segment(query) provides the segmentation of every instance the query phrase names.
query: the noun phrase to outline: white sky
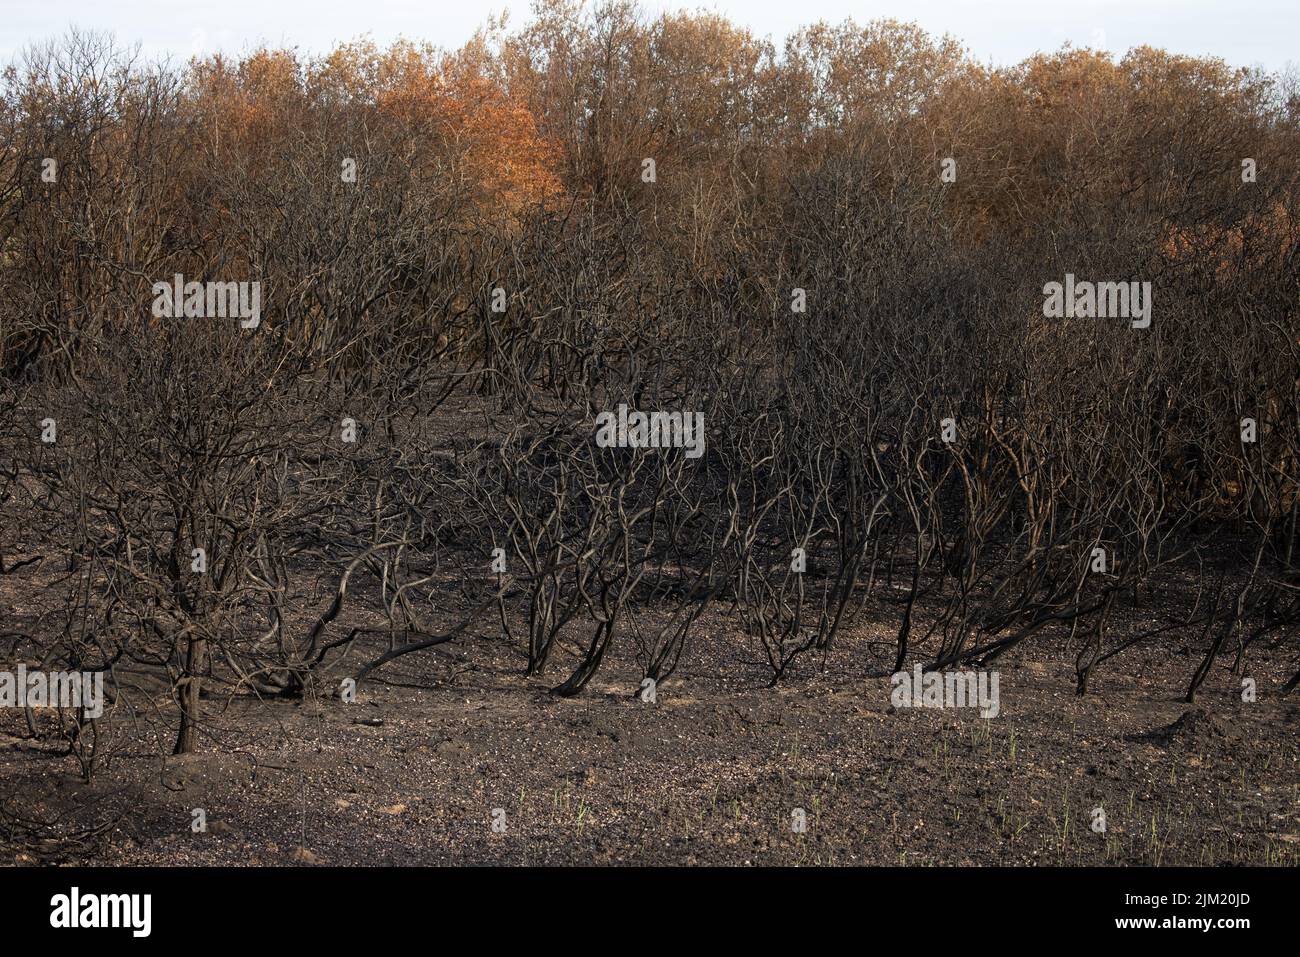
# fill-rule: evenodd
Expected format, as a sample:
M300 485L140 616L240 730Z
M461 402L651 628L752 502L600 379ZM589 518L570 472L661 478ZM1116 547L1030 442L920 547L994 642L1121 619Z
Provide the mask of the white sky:
M1182 53L1220 56L1235 65L1259 65L1275 70L1300 62L1300 0L924 0L643 0L642 7L651 12L681 8L714 10L778 41L799 25L820 20L835 22L851 17L859 22L881 17L915 21L928 32L953 34L979 60L1010 64L1040 50L1055 50L1067 41L1119 53L1144 43ZM140 43L145 55L185 60L193 54L221 50L238 53L264 42L320 53L338 42L368 34L382 44L402 36L449 47L459 46L491 12L509 9L513 25L527 20L531 0L156 0L0 0L0 63L7 63L31 42L59 36L71 25L110 31L124 44Z

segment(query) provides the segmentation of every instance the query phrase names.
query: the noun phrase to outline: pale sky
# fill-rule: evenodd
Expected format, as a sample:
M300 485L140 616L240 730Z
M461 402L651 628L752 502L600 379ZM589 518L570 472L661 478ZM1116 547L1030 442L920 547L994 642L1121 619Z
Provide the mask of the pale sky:
M643 0L647 12L682 8L715 10L778 42L799 25L820 20L838 22L850 16L859 22L882 17L914 21L932 34L950 33L980 61L1012 64L1040 50L1057 50L1065 41L1119 53L1145 43L1179 53L1220 56L1233 65L1281 69L1292 63L1300 67L1300 0L910 0ZM61 35L70 25L112 32L125 46L140 43L145 55L184 61L194 54L221 50L237 54L265 42L316 54L337 42L368 34L382 45L401 36L449 47L459 46L490 13L508 9L515 26L528 19L529 0L157 0L0 0L0 63L7 63L29 43Z

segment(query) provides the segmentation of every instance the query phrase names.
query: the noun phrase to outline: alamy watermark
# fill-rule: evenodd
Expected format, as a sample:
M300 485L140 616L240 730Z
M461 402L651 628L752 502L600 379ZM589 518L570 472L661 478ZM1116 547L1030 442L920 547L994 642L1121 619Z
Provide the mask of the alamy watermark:
M1117 318L1130 319L1132 328L1146 329L1151 325L1152 291L1151 282L1104 282L1076 281L1073 273L1066 273L1064 284L1053 281L1046 283L1043 288L1044 301L1043 314L1045 318Z
M57 929L98 928L130 928L135 938L149 937L151 932L151 894L84 894L74 885L68 894L54 895L51 899L50 926Z
M19 664L16 672L0 671L0 706L9 708L40 707L83 708L88 718L99 718L103 712L103 672L62 672L28 671L25 665Z
M261 282L185 282L182 274L176 273L171 282L164 281L154 282L152 289L154 296L152 314L157 318L239 318L241 328L252 329L260 325Z
M896 708L915 707L943 709L968 707L979 709L983 718L996 718L1000 712L999 690L1000 674L995 671L956 671L923 673L922 667L918 662L912 672L900 671L891 676L891 702Z
M685 448L687 458L693 459L701 456L705 449L703 412L651 412L629 411L626 404L620 404L616 412L600 412L596 418L596 445L602 448Z

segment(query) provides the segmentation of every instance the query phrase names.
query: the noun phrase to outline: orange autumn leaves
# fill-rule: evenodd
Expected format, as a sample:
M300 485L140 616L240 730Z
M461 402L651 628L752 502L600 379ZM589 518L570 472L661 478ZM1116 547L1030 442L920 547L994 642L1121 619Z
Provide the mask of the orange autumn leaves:
M1164 259L1173 264L1200 269L1217 280L1227 282L1252 269L1261 268L1271 261L1283 260L1296 243L1300 225L1285 207L1279 204L1263 211L1249 213L1239 222L1226 226L1207 224L1194 227L1167 227L1159 249Z
M289 50L259 50L234 63L219 56L191 63L192 91L205 129L213 131L210 141L274 162L277 143L312 129L323 140L363 137L384 144L417 181L451 182L487 221L511 222L525 209L557 199L563 188L555 171L559 158L558 146L541 135L530 111L507 93L500 82L469 65L429 47L401 41L384 50L364 41L340 46L323 58L305 61ZM346 126L334 137L319 128L342 117Z
M410 128L427 126L430 137L451 149L453 164L483 204L493 205L510 216L555 197L562 187L554 171L559 148L539 136L532 113L505 95L497 85L481 77L435 75L426 81L379 93L375 106L380 114ZM415 166L419 175L438 175L441 166L428 154Z

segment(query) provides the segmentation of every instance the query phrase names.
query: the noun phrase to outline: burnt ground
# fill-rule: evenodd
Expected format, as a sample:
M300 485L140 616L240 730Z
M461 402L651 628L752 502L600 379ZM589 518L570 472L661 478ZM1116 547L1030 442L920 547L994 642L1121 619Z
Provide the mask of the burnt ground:
M564 700L547 692L567 674L563 654L543 678L523 678L521 657L490 620L458 641L393 661L361 685L355 705L320 695L292 701L207 699L208 733L193 756L168 756L174 728L161 687L130 717L119 714L105 734L92 784L54 738L31 739L20 711L0 710L0 858L7 863L266 865L622 864L1271 865L1300 863L1300 696L1277 697L1295 653L1257 643L1243 671L1258 682L1258 701L1245 703L1229 655L1220 660L1192 706L1179 700L1200 654L1195 635L1134 647L1101 668L1087 697L1077 697L1065 634L1047 635L999 659L1001 714L986 721L976 711L890 708L891 627L868 623L844 635L832 653L807 657L777 689L766 688L758 651L719 607L701 621L691 653L651 705L636 697L639 674L629 633L582 696ZM1096 807L1107 815L1104 835L1089 828ZM207 813L206 833L190 828L195 807ZM806 832L793 830L795 808L805 809ZM51 713L38 713L40 728L54 727Z

